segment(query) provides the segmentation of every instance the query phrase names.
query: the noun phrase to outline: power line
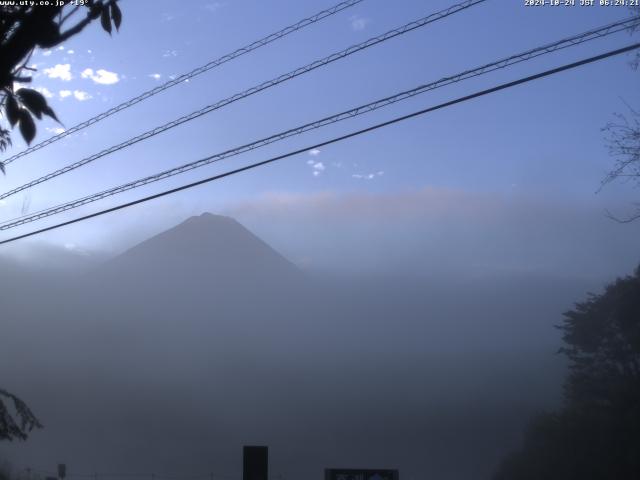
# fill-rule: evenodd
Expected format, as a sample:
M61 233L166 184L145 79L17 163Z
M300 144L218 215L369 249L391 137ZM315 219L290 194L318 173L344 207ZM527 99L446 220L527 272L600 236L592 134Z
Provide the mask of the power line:
M73 224L162 197L208 183L300 154L315 148L319 148L370 132L418 116L506 89L598 61L640 48L640 42L631 45L565 65L487 89L399 117L322 142L264 160L178 187L122 204L97 212L0 241L0 245L8 243Z
M252 43L220 57L151 89L116 106L39 143L7 159L3 163L7 165L18 159L92 125L176 85L186 81L232 60L271 43L348 8L360 3L365 0L348 0L337 4L312 16L299 21Z
M640 16L635 18L617 22L585 32L483 65L412 89L347 110L252 142L247 144L188 163L87 196L0 223L0 230L5 230L38 220L152 183L225 159L242 154L285 139L297 135L364 114L439 88L500 69L550 53L624 30L640 23Z
M88 164L98 159L147 139L219 109L237 101L297 77L363 50L427 25L469 8L487 0L467 0L441 11L411 22L365 41L296 69L231 96L141 134L117 145L113 146L13 189L0 195L0 200L7 198L17 193Z

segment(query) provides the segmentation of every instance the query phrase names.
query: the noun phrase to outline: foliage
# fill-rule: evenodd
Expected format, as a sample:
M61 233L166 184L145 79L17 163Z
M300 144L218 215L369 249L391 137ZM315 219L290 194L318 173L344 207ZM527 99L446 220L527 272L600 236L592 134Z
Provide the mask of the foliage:
M17 127L25 141L29 144L36 136L36 121L46 116L59 120L43 95L36 90L27 88L16 88L16 84L31 83L32 79L28 72L34 70L27 65L35 48L51 48L78 34L93 21L99 19L103 29L111 35L113 25L117 31L122 23L122 15L116 0L79 0L76 5L69 2L52 2L47 6L38 6L33 2L0 2L0 110L9 128ZM26 404L16 396L0 388L0 440L25 440L31 430L43 427ZM12 145L11 132L4 125L0 125L0 152ZM0 161L0 170L3 174L5 170L4 164Z
M102 28L111 35L112 25L118 30L122 21L122 15L116 0L85 0L80 4L74 5L69 2L62 5L34 6L29 2L15 2L15 5L0 5L0 109L11 128L17 127L25 141L30 144L36 134L35 119L41 119L44 114L58 121L54 112L48 104L45 97L34 89L22 88L16 89L14 85L29 83L33 80L28 72L32 69L27 65L35 48L51 48L79 33L93 21L99 18ZM11 144L10 131L5 128L0 128L0 151L4 151ZM0 162L0 170L4 171L4 167Z
M0 463L0 480L10 480L11 476L11 469L9 463L5 461L5 462Z
M564 385L565 404L560 412L540 414L532 420L526 432L523 447L505 458L494 480L563 479L625 479L640 478L640 375L640 266L632 276L616 280L599 295L590 295L586 301L576 304L574 309L565 313L561 328L565 345L560 351L569 358L569 372Z
M603 129L607 134L607 141L610 154L615 158L614 168L605 178L602 183L604 185L616 179L624 179L633 181L640 186L640 112L628 106L629 115L616 114L616 121L608 123ZM637 203L635 212L624 218L619 218L609 214L610 217L623 223L627 223L640 218L640 203Z
M618 280L607 287L602 295L591 295L587 301L577 304L575 309L566 313L562 329L564 334L563 339L567 346L561 350L570 360L571 369L566 385L566 394L568 401L583 408L612 410L618 412L634 407L640 408L640 266L633 276Z
M637 69L640 67L640 52L636 51L635 55L631 62L632 68ZM636 5L632 6L629 6L629 11L632 16L640 16L640 5ZM640 31L640 26L636 26L631 28L630 33L632 34Z
M42 428L42 426L25 402L16 396L4 390L0 389L0 440L7 440L11 441L15 439L25 440L30 432L35 428Z
M610 155L615 159L613 168L602 181L601 189L607 184L617 179L631 181L640 186L640 112L628 105L628 115L620 114L615 114L615 120L608 123L603 129L606 134L606 139ZM618 217L608 212L609 217L621 223L628 223L640 218L640 203L635 203L635 211L625 217ZM633 69L640 67L640 51L636 51L631 63ZM629 7L632 16L640 16L640 6ZM628 30L631 35L640 32L640 24Z

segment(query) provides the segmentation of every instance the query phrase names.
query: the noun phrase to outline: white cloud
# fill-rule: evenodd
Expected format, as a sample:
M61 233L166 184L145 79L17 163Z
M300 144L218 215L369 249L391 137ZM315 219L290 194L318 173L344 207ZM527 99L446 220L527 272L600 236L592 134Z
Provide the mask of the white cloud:
M177 50L165 50L162 56L166 58L171 57L177 57L178 55L178 54Z
M58 47L58 48L56 49L61 51L65 49L66 48L62 45Z
M42 56L50 56L52 53L52 51L50 50L46 50L42 52Z
M60 127L46 127L46 130L49 132L57 135L62 133L66 130L64 128Z
M88 257L91 256L91 253L75 243L71 242L68 242L64 244L64 248L68 251L77 254Z
M371 180L379 176L380 176L384 175L384 171L379 171L375 173L361 174L354 174L353 173L352 178L358 179Z
M66 53L71 55L75 53L75 51L71 49L67 51L68 52Z
M88 92L79 90L74 90L73 94L76 100L81 101L85 101L91 99L92 97Z
M370 19L357 16L353 16L350 18L351 22L351 26L354 31L361 31L365 29L370 22L371 21Z
M49 90L45 87L37 87L35 90L41 93L44 97L49 98L53 98L54 96L54 94Z
M25 83L15 82L13 82L13 91L17 91L18 89L25 88L31 88L29 84Z
M62 99L72 95L73 92L69 90L60 90L59 93L59 97Z
M315 162L315 161L310 159L309 161L308 159L306 163L309 165L313 165Z
M71 73L70 64L57 64L53 67L44 69L44 72L49 78L54 79L58 78L63 81L70 81L73 77Z
M313 149L308 152L310 154L308 155L317 156L322 152L320 150L316 148L317 149Z
M159 80L162 76L162 75L158 73L148 74L149 77L155 79L155 80Z
M82 78L89 79L93 80L96 83L105 85L109 85L117 83L120 81L119 75L117 73L108 71L104 69L99 69L96 71L90 68L86 68L81 74Z
M205 9L212 13L215 13L221 8L226 5L224 3L215 1L204 6Z
M310 160L310 161L306 162L312 167L312 173L315 177L319 176L322 172L326 170L326 166L321 162L315 162Z
M358 179L365 179L369 180L374 178L376 176L373 174L355 174L351 177Z
M6 200L0 200L0 207L2 207L6 206L7 203Z

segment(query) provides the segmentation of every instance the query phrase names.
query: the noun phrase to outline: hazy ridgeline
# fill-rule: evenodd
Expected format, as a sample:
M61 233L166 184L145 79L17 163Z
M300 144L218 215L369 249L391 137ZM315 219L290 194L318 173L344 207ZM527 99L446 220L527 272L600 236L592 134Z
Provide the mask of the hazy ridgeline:
M518 443L529 414L559 403L564 361L554 354L561 342L555 328L561 314L598 284L541 275L492 275L480 279L401 274L332 276L299 269L233 220L221 216L196 216L116 257L87 267L86 259L72 267L72 253L47 268L28 268L5 260L0 275L2 315L2 355L0 370L3 386L27 400L46 427L24 443L2 444L0 454L18 467L53 468L57 462L67 462L71 472L209 473L240 476L240 447L244 444L268 444L271 450L271 473L289 478L321 478L323 467L395 467L405 479L487 478L504 454Z

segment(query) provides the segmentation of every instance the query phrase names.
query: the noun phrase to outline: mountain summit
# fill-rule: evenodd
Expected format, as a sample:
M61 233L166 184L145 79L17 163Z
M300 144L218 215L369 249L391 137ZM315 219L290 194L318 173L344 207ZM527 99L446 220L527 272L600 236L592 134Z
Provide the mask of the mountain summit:
M235 220L229 217L205 213L198 216L191 217L180 224L149 239L135 246L104 265L103 271L113 279L113 274L125 282L132 280L158 285L166 284L183 288L191 286L195 283L219 287L246 284L285 282L301 274L296 266Z

